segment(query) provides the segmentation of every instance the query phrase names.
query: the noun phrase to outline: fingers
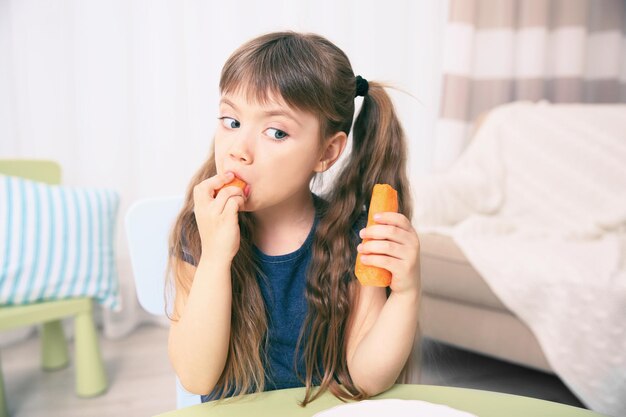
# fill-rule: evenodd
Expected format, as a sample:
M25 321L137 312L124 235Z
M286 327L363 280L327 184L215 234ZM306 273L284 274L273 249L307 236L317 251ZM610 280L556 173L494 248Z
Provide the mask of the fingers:
M233 210L237 211L242 208L245 201L245 197L244 190L238 187L232 186L222 188L234 179L234 175L231 171L223 174L218 174L201 182L195 186L193 191L194 195L194 202L195 206L211 207L211 211L217 214L223 213L230 199L234 199L234 205L229 205L229 211ZM215 191L221 189L218 194L214 198Z
M392 225L408 231L412 229L412 224L406 216L401 213L393 212L382 212L374 215L374 219L377 224Z
M385 269L392 273L392 276L397 276L398 267L398 259L389 256L381 255L369 254L367 255L361 255L361 262L365 265L369 265Z
M364 228L359 232L359 236L363 239L386 240L399 243L409 243L417 239L417 235L411 223L403 214L390 212L387 212L375 217L377 224Z
M358 245L357 251L363 255L375 254L382 255L386 255L398 259L402 259L404 250L406 246L398 243L385 240L369 240Z
M409 220L403 214L390 212L386 212L376 217L377 224L362 229L359 234L363 241L356 249L362 256L363 263L370 264L375 266L384 267L388 262L396 260L407 260L412 258L419 249L419 242L417 234Z
M395 226L383 225L375 225L362 229L359 234L362 239L381 240L387 240L392 242L401 243L406 242L410 240L410 236L408 232Z
M392 277L404 276L409 275L405 272L410 269L416 257L416 252L415 248L409 245L386 241L374 240L365 242L359 245L357 249L360 254L360 259L363 264L377 267L385 269L392 273Z
M199 183L194 187L194 200L199 201L210 201L214 199L213 196L216 190L222 187L229 182L233 180L234 176L233 172L228 172L223 174L218 174L210 178L206 179Z
M230 186L222 189L217 195L212 203L213 209L218 213L226 212L228 206L228 212L237 211L244 206L245 200L244 191L238 187Z
M375 216L375 224L360 231L360 236L365 240L357 247L361 262L365 265L386 269L392 274L391 289L394 293L406 293L411 292L415 293L419 291L419 257L420 245L417 233L408 218L401 213L385 212Z
M240 192L234 195L226 197L222 211L224 213L231 214L235 214L243 209L245 202L245 196L243 195L243 191L239 188ZM218 194L226 194L226 188ZM215 203L217 204L218 200L216 199ZM227 187L230 188L238 188L236 187ZM218 205L217 209L222 205Z

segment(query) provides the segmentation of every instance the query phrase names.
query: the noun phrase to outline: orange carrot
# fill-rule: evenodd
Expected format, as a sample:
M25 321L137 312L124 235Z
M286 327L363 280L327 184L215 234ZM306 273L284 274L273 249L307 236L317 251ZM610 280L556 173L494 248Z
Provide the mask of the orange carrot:
M236 177L231 181L220 188L214 191L214 199L221 189L222 189L229 186L235 186L241 188L245 193L245 188L247 185L247 183L240 179Z
M389 184L376 184L373 189L368 215L368 220L367 227L377 224L373 218L374 214L385 212L398 212L398 203L397 192ZM390 285L392 277L390 272L385 269L369 265L364 265L360 260L361 255L357 254L355 269L355 274L362 285L367 286L371 286L386 287ZM364 243L372 239L364 239L363 242Z

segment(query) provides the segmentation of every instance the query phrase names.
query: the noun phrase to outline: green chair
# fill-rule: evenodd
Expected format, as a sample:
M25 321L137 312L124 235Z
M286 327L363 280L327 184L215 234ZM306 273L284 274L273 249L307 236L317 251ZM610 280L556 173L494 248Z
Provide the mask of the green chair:
M93 318L93 299L85 297L44 302L16 306L0 306L0 331L22 326L42 324L41 340L42 348L41 362L44 370L55 370L65 367L69 362L68 351L61 320L67 317L74 317L75 343L75 386L76 394L81 397L91 397L101 394L107 390L108 382L98 343L98 337ZM56 162L44 160L0 160L0 174L22 177L51 184L61 184L61 168ZM0 417L8 417L8 409L0 366Z

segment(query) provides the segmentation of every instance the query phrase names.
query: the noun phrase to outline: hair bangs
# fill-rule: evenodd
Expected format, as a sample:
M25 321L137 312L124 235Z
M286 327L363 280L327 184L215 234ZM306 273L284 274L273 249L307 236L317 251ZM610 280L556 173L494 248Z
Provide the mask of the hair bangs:
M328 103L323 98L328 96L329 88L319 74L324 74L320 64L311 65L310 55L315 56L312 45L304 39L291 36L281 36L270 42L262 41L263 46L254 41L244 45L229 58L225 64L220 78L220 94L237 94L242 93L247 101L265 105L281 99L291 108L316 114L322 113L327 116Z

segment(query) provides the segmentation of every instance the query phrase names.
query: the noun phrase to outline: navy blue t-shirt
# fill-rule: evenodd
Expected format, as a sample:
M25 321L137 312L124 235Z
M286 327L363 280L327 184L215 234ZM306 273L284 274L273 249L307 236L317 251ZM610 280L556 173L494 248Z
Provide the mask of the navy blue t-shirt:
M265 254L255 247L254 249L261 269L265 277L259 277L259 284L268 316L268 331L267 336L269 341L267 355L269 362L265 365L266 379L266 390L290 388L304 386L295 372L294 362L297 343L307 312L307 303L305 298L306 284L306 275L311 258L311 246L319 217L316 216L312 227L305 241L300 248L293 252L285 255L271 256ZM300 353L298 367L300 375L305 376L304 364Z

